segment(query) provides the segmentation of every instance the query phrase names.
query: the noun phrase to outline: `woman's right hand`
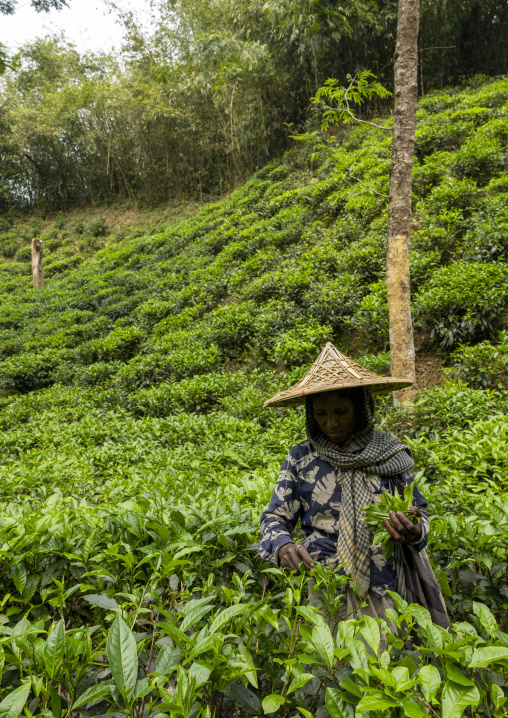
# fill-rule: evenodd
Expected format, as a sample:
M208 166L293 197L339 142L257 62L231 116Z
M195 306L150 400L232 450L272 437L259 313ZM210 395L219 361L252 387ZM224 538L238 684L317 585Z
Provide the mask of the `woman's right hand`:
M287 543L282 546L279 551L279 557L280 567L287 568L294 570L298 570L301 562L303 563L305 570L309 571L314 567L315 563L306 549L301 543Z

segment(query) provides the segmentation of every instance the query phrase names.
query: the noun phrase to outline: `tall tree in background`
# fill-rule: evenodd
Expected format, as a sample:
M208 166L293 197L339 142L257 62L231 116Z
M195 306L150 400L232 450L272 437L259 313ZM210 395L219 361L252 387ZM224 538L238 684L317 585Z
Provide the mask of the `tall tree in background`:
M399 0L394 76L394 116L392 150L392 165L390 177L387 259L387 284L389 311L391 366L392 375L416 381L415 355L410 300L409 244L411 215L413 156L414 152L417 100L417 85L418 57L417 49L419 20L419 0ZM395 393L395 402L401 402L414 399L416 390L414 386Z
M59 10L70 5L68 0L31 0L31 2L25 4L29 4L38 12L48 12L53 9ZM18 0L0 0L0 14L11 15L16 12L18 4Z
M31 0L30 5L38 12L48 12L52 9L60 10L64 7L68 7L68 0ZM13 15L16 11L18 4L18 0L0 0L0 15ZM8 54L7 47L0 42L0 75L4 73L7 68L12 66Z

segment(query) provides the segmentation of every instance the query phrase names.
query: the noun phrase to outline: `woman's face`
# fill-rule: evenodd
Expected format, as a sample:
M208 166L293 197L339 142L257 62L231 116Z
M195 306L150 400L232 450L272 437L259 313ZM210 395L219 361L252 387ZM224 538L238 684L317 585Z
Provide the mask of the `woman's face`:
M323 434L331 441L338 444L342 444L348 440L354 431L357 419L357 414L355 406L350 398L344 398L332 393L328 394L325 393L315 398L313 402L313 414Z

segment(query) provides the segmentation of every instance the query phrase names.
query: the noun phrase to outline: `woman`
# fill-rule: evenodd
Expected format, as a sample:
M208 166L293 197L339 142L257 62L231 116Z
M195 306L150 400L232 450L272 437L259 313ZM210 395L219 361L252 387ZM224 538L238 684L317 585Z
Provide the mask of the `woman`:
M413 505L408 511L419 519L415 524L404 514L391 512L384 525L397 544L394 554L385 561L379 546L371 547L371 534L363 518L363 509L380 498L383 489L402 492L405 486L414 481L412 456L409 448L388 433L375 431L373 393L398 389L411 385L409 381L377 376L350 360L328 343L308 373L292 388L276 395L265 405L290 406L306 402L307 440L293 447L286 458L269 505L261 516L261 541L259 551L261 556L290 569L297 569L301 562L307 571L318 561L351 577L363 599L367 598L367 613L384 617L384 611L395 604L385 591L396 591L410 602L417 602L430 610L433 620L443 626L449 625L443 600L424 550L428 535L427 503L415 484L413 490ZM304 533L303 541L295 544L293 532L299 519ZM356 608L354 591L347 591L348 612Z

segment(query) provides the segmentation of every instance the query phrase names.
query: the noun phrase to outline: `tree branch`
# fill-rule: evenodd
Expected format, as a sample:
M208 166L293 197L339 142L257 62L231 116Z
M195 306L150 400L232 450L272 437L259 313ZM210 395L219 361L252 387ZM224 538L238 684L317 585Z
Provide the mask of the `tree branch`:
M22 156L31 162L35 167L41 176L44 174L42 169L35 159L33 159L26 151L22 151Z
M346 105L346 109L345 111L355 122L368 125L388 132L393 132L392 128L388 128L369 121L363 120L355 116L352 112L349 105L348 98L348 93L354 83L356 79L357 75L355 75L351 81L350 85L346 90L344 96L344 100Z

